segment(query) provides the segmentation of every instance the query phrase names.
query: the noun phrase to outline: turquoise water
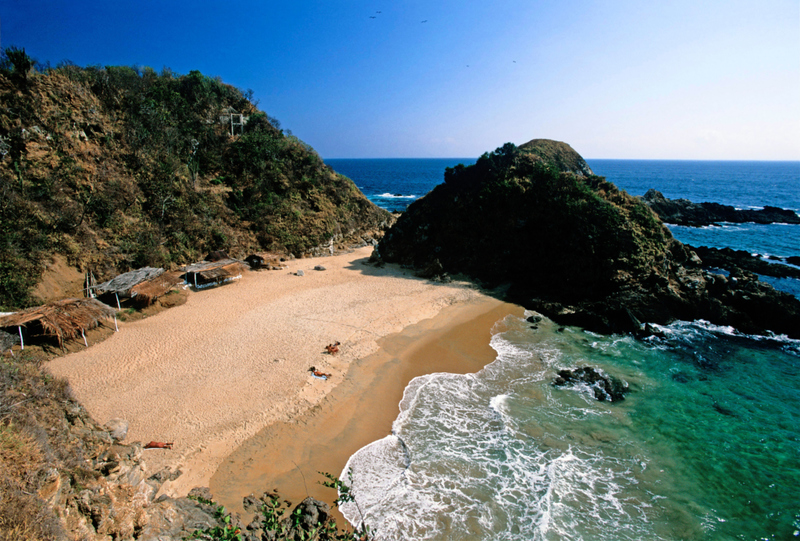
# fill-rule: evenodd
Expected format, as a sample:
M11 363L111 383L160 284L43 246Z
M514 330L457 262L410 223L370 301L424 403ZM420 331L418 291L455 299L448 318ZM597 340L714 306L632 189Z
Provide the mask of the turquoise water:
M729 329L698 323L680 323L662 328L666 337L644 342L621 336L600 336L574 328L560 329L546 319L534 330L527 321L509 315L492 341L498 359L475 375L435 374L414 379L406 390L392 434L354 454L342 475L352 469L354 494L377 539L658 540L792 539L800 534L800 342L742 336ZM554 388L551 383L559 368L593 366L628 382L632 391L622 403L597 402L587 389ZM359 522L360 511L352 504L343 510L350 521Z
M535 330L523 320L509 316L491 342L499 357L480 373L469 375L436 374L414 379L406 390L392 434L360 450L349 462L358 504L345 507L345 515L357 524L363 511L378 539L449 540L775 540L800 539L800 367L800 341L744 336L699 322L679 322L663 329L665 337L642 342L623 336L604 337L573 328L561 330L545 319ZM690 162L631 160L587 160L594 171L635 196L654 188L671 198L718 202L741 208L780 207L800 210L800 162ZM443 181L444 167L475 160L330 160L334 169L352 178L367 196L384 209L400 210ZM724 224L705 228L669 227L677 239L688 244L730 248L779 257L800 256L800 225ZM622 403L596 402L586 389L556 389L550 384L559 369L590 365L627 381L633 391ZM775 286L800 297L800 279L770 280Z

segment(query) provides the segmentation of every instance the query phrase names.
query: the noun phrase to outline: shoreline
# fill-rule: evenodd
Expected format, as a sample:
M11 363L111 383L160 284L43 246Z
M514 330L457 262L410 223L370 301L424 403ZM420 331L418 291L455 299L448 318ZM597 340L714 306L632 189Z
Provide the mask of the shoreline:
M212 476L234 451L269 425L293 421L320 404L335 388L354 380L349 368L379 350L379 340L437 316L445 307L497 301L468 282L441 284L422 279L393 264L380 269L364 264L373 250L370 246L328 257L291 260L284 271L249 272L231 284L198 292L189 292L185 303L148 318L120 324L120 332L88 348L49 361L45 367L53 376L67 378L75 397L100 425L116 417L130 422L126 442L173 441L173 450L152 450L144 452L149 476L162 470L183 472L175 480L164 482L158 495L181 497L197 486L209 486ZM312 366L333 376L327 380L315 379L307 370ZM326 355L324 346L335 341L342 342L338 355ZM312 270L319 264L327 270Z
M391 427L399 412L399 403L408 384L414 377L438 372L475 373L495 359L496 353L488 344L499 321L510 314L521 315L524 309L516 305L487 297L444 308L436 315L379 340L380 350L354 363L347 372L347 381L338 386L316 406L288 422L275 423L266 427L230 454L211 479L210 490L219 503L243 515L242 498L250 493L260 496L265 490L276 491L284 498L296 503L308 496L330 503L336 496L334 491L318 484L325 479L317 472L340 474L350 456L363 447L391 433ZM338 510L333 510L339 524L346 524Z

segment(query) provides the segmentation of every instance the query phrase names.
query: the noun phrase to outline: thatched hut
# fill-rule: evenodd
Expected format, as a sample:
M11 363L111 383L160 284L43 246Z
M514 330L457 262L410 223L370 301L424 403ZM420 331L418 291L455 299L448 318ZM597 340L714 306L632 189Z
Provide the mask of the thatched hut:
M245 258L245 260L251 269L258 270L256 269L261 269L264 264L265 260L262 256L255 254L251 254Z
M142 306L149 306L157 299L171 290L182 281L181 272L170 272L161 274L154 278L138 284L131 288L130 295L134 302Z
M185 268L185 277L186 283L192 286L196 289L201 289L225 283L241 278L242 274L246 269L246 265L241 261L233 259L226 259L221 261L211 262L205 261L190 265Z
M97 285L95 289L98 295L102 298L108 296L103 299L110 303L112 296L116 297L116 301L119 309L119 298L130 298L134 287L144 282L154 279L164 273L164 268L158 268L144 267L139 269L127 272L117 276L111 280Z
M72 298L55 301L38 307L31 308L0 318L0 328L8 329L13 328L18 332L22 340L22 327L26 327L29 333L56 337L60 346L67 340L81 336L85 337L85 331L92 329L100 325L102 319L114 319L117 311L96 299L76 299Z

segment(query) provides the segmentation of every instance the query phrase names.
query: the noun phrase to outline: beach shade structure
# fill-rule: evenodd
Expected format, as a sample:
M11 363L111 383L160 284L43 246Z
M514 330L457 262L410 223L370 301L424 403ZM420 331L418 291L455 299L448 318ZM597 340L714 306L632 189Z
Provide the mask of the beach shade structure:
M130 291L130 298L137 304L141 306L149 306L156 300L170 291L177 285L182 282L182 272L170 272L160 274L152 279L142 282L132 287Z
M82 336L86 345L85 331L98 327L103 319L115 319L117 311L96 299L91 298L79 299L71 298L56 301L40 306L26 309L0 318L0 329L19 333L20 343L24 349L22 333L22 327L26 328L30 334L37 334L56 337L60 347L66 341Z
M241 278L242 274L246 269L246 264L241 261L233 259L226 259L219 261L211 262L205 261L190 265L184 268L185 273L184 275L186 283L192 286L196 289L201 289L214 286L219 285Z
M226 252L221 250L217 250L209 253L205 258L205 261L212 262L217 262L225 260L230 259Z
M251 254L245 258L245 260L251 269L260 269L264 265L265 259L261 256L255 254Z
M109 281L97 285L95 289L100 297L114 295L116 299L117 307L120 310L119 298L130 298L132 289L139 284L153 279L164 273L164 268L159 268L144 267L139 269L127 272L117 276Z

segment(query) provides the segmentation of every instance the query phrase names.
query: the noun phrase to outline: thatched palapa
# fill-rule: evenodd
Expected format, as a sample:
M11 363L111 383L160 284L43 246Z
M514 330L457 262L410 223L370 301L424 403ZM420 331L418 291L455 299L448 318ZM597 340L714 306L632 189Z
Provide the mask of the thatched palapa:
M181 282L181 273L177 272L170 272L161 274L154 278L136 285L130 291L131 298L135 300L137 304L148 306L153 303L156 299L164 295L172 289L173 287Z
M130 297L132 288L141 283L156 278L164 272L164 268L158 268L144 267L139 269L127 272L97 286L96 291L101 294L107 293L112 294L116 294L121 297Z
M60 346L63 342L83 335L84 331L95 328L100 324L102 319L110 319L115 317L116 311L112 308L95 299L63 299L37 307L31 308L0 318L0 328L19 327L35 324L41 327L42 334L57 337Z
M187 283L198 289L214 286L240 278L243 272L246 268L245 264L238 260L229 259L213 262L202 262L187 266L185 269L185 278Z

